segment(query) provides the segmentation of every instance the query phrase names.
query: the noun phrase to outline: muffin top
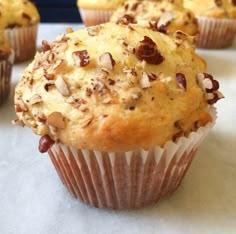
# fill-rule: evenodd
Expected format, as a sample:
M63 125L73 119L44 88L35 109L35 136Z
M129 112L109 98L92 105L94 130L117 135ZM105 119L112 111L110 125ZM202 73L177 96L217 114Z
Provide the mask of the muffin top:
M4 37L4 32L2 31L0 31L0 60L4 58L9 54L10 54L11 51L11 47L9 42L5 36Z
M16 0L12 1L6 0L1 0L0 3L0 28L3 29L8 28L12 28L17 26L21 27L22 26L26 26L35 24L39 22L40 18L39 14L35 5L29 1L27 0Z
M115 9L121 4L125 2L125 0L77 0L77 3L78 7L81 7L85 9L103 10L111 10Z
M205 62L195 54L194 49L189 44L187 35L178 31L173 39L166 35L140 26L136 24L123 25L110 22L102 25L86 28L60 36L52 43L43 40L42 47L42 52L37 54L34 60L24 72L16 88L15 97L15 109L18 117L17 124L26 125L36 133L42 136L41 140L47 147L49 139L60 142L78 148L113 152L133 150L140 147L147 149L155 145L163 146L168 140L175 140L181 136L186 135L213 120L208 113L209 107L222 97L218 90L219 86L212 76L205 72Z
M197 16L203 16L217 18L236 18L236 1L234 0L184 0L184 6L189 9L193 11Z
M198 26L197 21L195 17L191 11L184 8L182 2L183 1L171 1L167 0L151 1L146 1L130 0L125 2L122 6L115 11L110 20L119 23L125 23L123 24L132 23L137 23L141 25L164 33L171 34L179 30L183 31L190 35L196 35L198 32Z

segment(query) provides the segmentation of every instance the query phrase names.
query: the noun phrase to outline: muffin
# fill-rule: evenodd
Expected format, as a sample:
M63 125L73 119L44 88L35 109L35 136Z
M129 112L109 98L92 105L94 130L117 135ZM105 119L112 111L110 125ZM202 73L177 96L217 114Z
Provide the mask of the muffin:
M219 90L219 84L210 74L206 73L205 61L195 54L193 47L189 45L187 35L178 31L173 38L164 34L134 24L126 25L111 22L102 25L86 28L58 37L56 41L52 43L43 40L42 52L37 54L34 60L24 72L16 88L15 95L15 108L19 124L28 126L37 134L41 136L39 143L39 150L43 153L48 151L51 159L63 183L71 193L82 201L93 206L101 208L122 209L139 208L153 203L171 193L179 186L201 142L214 124L216 117L213 104L223 97Z
M14 62L14 51L12 50L10 45L8 41L5 37L3 32L0 31L0 105L5 101L8 96L10 92L10 83L12 68L12 66Z
M30 59L34 57L36 50L36 44L38 25L40 18L39 14L34 4L27 0L17 0L13 1L5 0L0 0L0 30L4 32L5 35L9 40L12 46L15 51L15 62L22 62Z
M198 19L200 32L197 44L198 47L203 48L223 48L231 46L234 40L236 32L236 2L232 0L184 0L184 6L189 9L193 11L196 15Z
M118 6L124 2L126 1L124 0L77 0L77 6L78 6L83 23L87 26L91 26L107 22L110 18L114 10L116 10Z
M115 11L110 20L119 23L125 23L123 24L132 23L137 23L141 25L164 33L171 34L175 33L176 31L180 30L192 36L196 36L198 32L198 27L197 20L191 11L184 8L181 2L170 1L166 0L152 1L144 1L130 0L125 2L122 6Z

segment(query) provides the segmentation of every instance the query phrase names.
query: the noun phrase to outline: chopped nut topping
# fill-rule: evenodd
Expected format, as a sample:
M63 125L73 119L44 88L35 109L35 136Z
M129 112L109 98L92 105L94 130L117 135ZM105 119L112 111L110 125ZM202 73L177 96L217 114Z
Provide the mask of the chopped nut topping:
M109 52L107 52L103 54L99 57L99 66L103 69L105 69L105 71L109 71L108 72L113 70L116 63L115 62L115 61L112 56Z
M43 40L42 43L42 47L41 47L43 52L45 52L51 50L51 47L49 43L45 40Z
M14 120L11 122L13 125L21 126L19 127L24 127L25 126L24 122L18 119Z
M70 91L68 86L63 77L61 76L59 76L55 82L55 86L58 91L64 96L66 97L70 95Z
M41 137L39 142L39 146L38 148L41 153L44 153L48 151L55 142L49 137L51 136L46 135Z
M91 26L93 27L88 27L87 29L88 33L90 36L94 36L98 35L99 32L101 28L100 26Z
M50 87L55 85L55 82L54 81L50 81L44 85L44 89L48 92Z
M35 94L30 98L29 103L30 104L32 105L37 104L43 101L42 96L38 95L39 94Z
M172 21L174 17L173 12L169 11L165 11L162 15L161 13L161 16L157 24L157 27L158 31L162 32L164 31L166 32L166 28L171 21ZM165 30L163 30L164 28Z
M149 82L149 78L147 74L148 73L143 72L142 75L141 79L140 80L140 84L141 88L145 89L150 87L151 85L150 80Z
M122 24L127 25L131 23L136 23L135 18L133 15L126 14L121 17L117 19L119 20L116 21L117 24Z
M177 73L176 75L176 79L178 83L178 84L180 87L181 88L185 90L187 89L187 82L184 74L180 73Z
M148 75L149 81L154 81L158 79L156 78L158 78L156 74L152 73L151 73L149 74Z
M86 101L84 99L77 97L71 96L66 102L70 104L75 108L79 109L81 106L86 104Z
M75 31L70 27L69 26L66 30L67 33L70 34L68 33L73 33Z
M206 98L209 104L212 105L218 101L219 100L225 97L223 95L219 90L218 92L219 86L219 85L218 81L214 80L213 76L207 73L198 73L197 76L197 80L199 85L205 93Z
M47 119L47 123L52 126L60 129L64 129L65 127L65 119L63 115L61 114L63 113L57 112L53 112L53 113L49 115Z
M183 32L179 30L177 31L173 34L173 35L175 39L175 42L178 46L183 44L184 45L187 47L191 46L192 47L195 43L196 38L194 37L192 37Z
M108 97L102 100L103 105L104 104L110 104L112 102L112 98Z
M86 88L86 96L90 97L91 96L93 91L89 88Z
M26 105L22 99L18 99L20 100L17 100L17 102L15 106L16 111L17 113L22 112L26 112L28 109Z
M44 77L48 80L54 80L54 74L44 74Z
M143 40L139 42L139 43L135 50L135 54L138 59L143 61L143 60L150 64L154 64L157 65L163 62L164 60L164 58L157 49L157 47L156 45L150 37L145 36Z
M90 62L90 58L88 54L88 51L87 50L84 50L80 51L76 51L72 53L72 54L74 61L75 65L78 66L83 67L87 66Z
M80 126L82 127L86 127L92 122L93 118L94 117L90 114L87 115L82 119L79 121Z

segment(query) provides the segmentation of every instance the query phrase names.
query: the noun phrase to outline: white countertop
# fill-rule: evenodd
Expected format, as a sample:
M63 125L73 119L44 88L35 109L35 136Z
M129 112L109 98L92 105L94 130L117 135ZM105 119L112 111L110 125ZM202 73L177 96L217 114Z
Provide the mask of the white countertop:
M119 233L146 234L152 233L167 234L181 234L185 233L192 234L230 234L236 233L236 98L236 42L233 47L226 50L199 50L199 54L203 56L208 62L208 72L213 74L216 79L221 82L221 90L226 98L217 104L219 115L216 126L202 145L187 175L179 189L173 195L154 206L139 210L129 211L117 211L101 210L90 207L82 203L70 196L61 183L55 171L47 154L40 154L37 149L38 145L38 137L33 135L29 129L16 127L11 125L11 120L15 118L13 103L14 86L19 78L19 75L28 63L15 65L12 80L12 91L7 103L0 107L0 234L7 234L93 234ZM64 32L69 25L62 24L41 24L39 32L38 46L43 38L52 41L59 33ZM72 25L75 30L80 25Z

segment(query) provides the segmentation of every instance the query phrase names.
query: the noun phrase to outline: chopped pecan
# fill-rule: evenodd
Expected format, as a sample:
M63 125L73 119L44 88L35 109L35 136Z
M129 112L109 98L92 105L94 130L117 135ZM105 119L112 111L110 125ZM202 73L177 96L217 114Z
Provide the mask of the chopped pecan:
M143 72L142 75L141 79L140 80L140 84L141 88L145 89L150 87L151 85L150 81L149 80L149 75L148 77L147 73Z
M32 105L37 104L43 101L42 96L39 95L39 94L35 94L30 98L29 103L30 104Z
M212 105L218 101L219 100L225 97L223 95L219 90L218 92L219 86L219 85L218 81L214 80L213 76L207 73L198 73L197 76L197 80L199 85L205 93L206 98L209 104Z
M41 47L43 52L45 52L52 49L51 48L51 47L49 43L45 40L43 40L42 43L42 47Z
M75 65L78 66L83 67L87 66L90 62L90 58L87 50L84 50L80 51L76 51L72 53L72 54L74 61Z
M41 137L39 142L39 146L38 148L41 153L44 153L48 151L55 142L51 139L49 135L46 135Z
M64 129L65 127L65 119L61 112L54 112L50 114L47 119L47 123L52 126L60 129Z
M24 122L18 119L17 119L10 122L14 125L16 125L22 127L26 126L25 125Z
M22 99L22 98L18 100L17 101L17 102L15 106L16 111L17 113L22 112L26 112L28 109L26 105Z
M91 26L93 27L89 27L88 26L87 31L90 36L94 36L98 35L99 32L101 28L100 26Z
M143 40L139 42L139 43L135 50L135 54L138 59L143 61L143 60L150 64L154 64L157 65L163 62L164 61L164 57L162 56L158 50L156 45L150 37L145 36Z
M124 15L121 17L120 16L116 22L118 24L122 24L127 25L131 23L136 23L135 18L133 15L126 14Z
M178 84L182 89L186 90L187 88L187 82L184 74L180 73L177 73L176 75L176 79L178 83Z
M64 96L66 97L70 95L70 91L68 86L63 77L61 76L59 76L55 82L55 86L58 91Z
M86 127L91 123L93 119L93 115L89 114L85 116L84 117L84 118L79 121L80 126L84 128L85 127Z
M158 31L166 33L167 29L165 28L170 24L174 17L173 12L169 11L165 11L162 15L161 13L161 16L157 24L157 27Z
M103 69L105 69L105 71L109 71L108 72L113 70L116 63L112 56L109 52L107 52L103 54L99 57L99 66Z

